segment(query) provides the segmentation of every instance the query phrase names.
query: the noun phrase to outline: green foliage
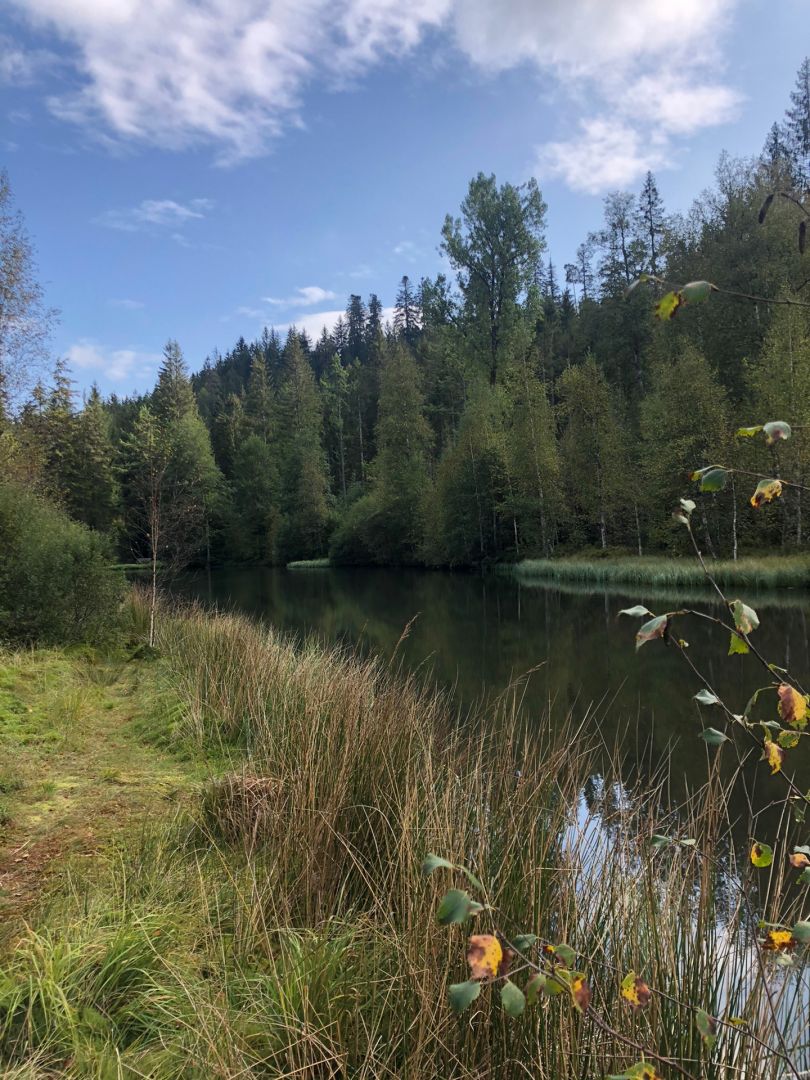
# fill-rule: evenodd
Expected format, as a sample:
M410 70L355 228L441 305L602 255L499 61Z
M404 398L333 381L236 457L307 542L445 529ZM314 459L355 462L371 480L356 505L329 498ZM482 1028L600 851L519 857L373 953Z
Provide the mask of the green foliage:
M106 540L77 523L39 497L11 483L0 483L0 637L13 641L63 643L84 641L102 642L114 633L123 583L119 573L111 569L112 553Z

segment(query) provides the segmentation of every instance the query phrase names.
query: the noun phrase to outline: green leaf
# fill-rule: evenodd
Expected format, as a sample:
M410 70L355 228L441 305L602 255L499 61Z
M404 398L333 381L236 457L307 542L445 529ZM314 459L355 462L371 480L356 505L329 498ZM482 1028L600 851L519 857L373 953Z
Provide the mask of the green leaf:
M546 977L544 973L538 971L529 981L526 986L526 999L529 1006L536 1004L540 994L545 990L546 982Z
M665 636L667 631L669 615L661 615L650 620L642 625L636 635L636 651L648 642Z
M728 736L722 732L712 727L704 729L699 736L710 746L717 746L728 740Z
M514 1018L521 1016L525 1009L526 1005L526 999L522 991L513 983L507 979L502 985L500 993L501 1003L504 1010L508 1015Z
M573 966L576 961L576 952L568 945L564 943L554 946L555 955L568 967Z
M735 625L738 631L742 634L749 634L759 627L759 620L755 610L744 604L741 600L737 599L730 604L730 609L733 616Z
M803 920L801 920L795 924L792 931L794 938L802 944L807 944L810 940L810 922Z
M737 437L744 437L748 438L756 436L759 432L763 430L763 425L756 425L737 429L736 434Z
M738 654L743 655L749 653L749 648L746 642L734 632L731 633L728 655L730 656Z
M712 467L705 472L699 477L700 481L699 488L701 492L712 493L722 490L726 485L729 474L727 470L721 467Z
M681 288L680 293L683 304L692 304L705 302L709 297L714 288L710 282L703 280L698 280L686 284Z
M451 888L445 895L441 902L437 911L437 920L440 925L448 925L463 922L472 915L482 911L482 905L473 901L465 891Z
M670 291L663 296L658 302L655 309L655 317L663 321L673 318L682 302L681 293L674 291Z
M767 437L766 442L768 446L773 446L776 442L786 440L790 438L792 434L790 425L784 421L773 421L763 425L763 431Z
M750 858L753 865L758 868L766 868L772 864L773 860L773 850L769 845L763 844L755 841L750 852Z
M694 695L694 700L698 701L701 704L708 706L714 705L719 703L718 697L713 693L707 689L703 689Z
M650 841L650 846L656 849L671 845L674 841L668 836L661 834L652 834Z
M517 936L511 940L510 944L519 952L525 952L533 946L538 940L538 936L532 933L528 933Z
M715 1018L710 1015L703 1009L699 1009L696 1014L696 1025L706 1047L710 1050L715 1044L717 1036L717 1024Z
M637 605L627 609L623 609L618 612L619 615L626 615L632 617L641 617L654 614L645 607L641 605Z
M425 875L429 875L435 870L441 868L453 870L455 865L442 857L429 853L424 859L421 865L421 872Z
M805 867L800 874L797 879L797 883L805 885L810 885L810 867Z
M451 985L448 990L448 996L451 1008L457 1015L464 1011L474 1001L479 997L481 988L481 983L476 981L468 981Z

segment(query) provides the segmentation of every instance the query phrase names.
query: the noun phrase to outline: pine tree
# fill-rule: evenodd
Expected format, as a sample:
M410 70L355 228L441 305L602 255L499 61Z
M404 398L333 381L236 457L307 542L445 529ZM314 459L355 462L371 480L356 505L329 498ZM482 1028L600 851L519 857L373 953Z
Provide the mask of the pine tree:
M810 58L805 58L797 73L795 88L790 95L791 104L786 111L786 133L788 146L793 159L796 178L802 190L810 188Z
M153 393L152 407L158 418L165 422L178 420L187 415L198 413L187 366L178 343L170 339L164 348L163 360L160 365L157 384ZM248 348L242 340L246 354Z
M346 313L347 346L350 359L358 359L362 363L366 357L366 327L368 315L362 299L359 295L353 294L349 298Z
M281 499L283 514L278 546L282 560L322 556L326 550L331 514L326 464L322 443L322 411L312 370L303 352L298 336L291 331L285 347L284 376L280 392L281 442L283 450L281 472Z
M247 385L244 410L249 430L265 442L271 441L275 426L275 401L263 353L257 353L253 359Z
M92 528L104 532L110 532L118 512L120 495L119 485L115 470L115 455L111 434L110 419L104 407L98 388L94 385L81 411L76 418L75 438L78 466L74 471L68 501L72 515Z
M403 275L396 295L394 311L394 331L410 345L415 343L419 325L417 299L415 291L407 275Z
M651 171L648 171L636 205L636 228L639 240L639 245L644 251L642 267L656 274L660 274L663 269L661 256L666 228L666 220L663 201L659 193L655 179Z

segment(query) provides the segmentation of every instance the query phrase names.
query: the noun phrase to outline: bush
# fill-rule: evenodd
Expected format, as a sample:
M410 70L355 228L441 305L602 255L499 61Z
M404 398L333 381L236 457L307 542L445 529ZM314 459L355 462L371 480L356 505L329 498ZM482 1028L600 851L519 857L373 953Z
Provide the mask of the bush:
M98 643L108 638L114 629L123 588L123 577L111 567L112 555L108 541L85 526L72 521L59 509L14 483L0 483L0 638L26 643L66 644L78 642Z

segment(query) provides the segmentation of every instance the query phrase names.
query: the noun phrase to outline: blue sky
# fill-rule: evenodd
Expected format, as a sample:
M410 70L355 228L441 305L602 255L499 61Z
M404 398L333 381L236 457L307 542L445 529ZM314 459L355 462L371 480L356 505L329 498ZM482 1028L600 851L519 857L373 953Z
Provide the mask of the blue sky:
M810 0L679 0L678 5L636 0L350 0L7 0L0 12L0 155L35 243L48 302L62 311L53 342L55 354L69 356L79 389L97 380L103 390L124 393L151 386L164 340L177 337L193 369L216 348L225 351L240 334L253 338L264 325L301 324L314 333L344 306L349 292L376 293L390 306L402 273L415 279L443 268L437 248L444 213L456 211L471 176L481 169L515 183L536 175L548 205L548 250L561 269L589 230L599 226L603 194L617 188L637 189L646 168L654 169L669 210L684 209L710 181L720 149L743 155L759 151L770 122L782 116L797 68L809 48Z

